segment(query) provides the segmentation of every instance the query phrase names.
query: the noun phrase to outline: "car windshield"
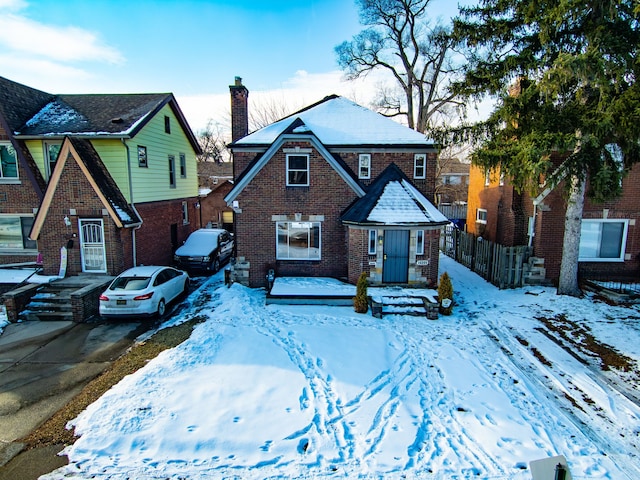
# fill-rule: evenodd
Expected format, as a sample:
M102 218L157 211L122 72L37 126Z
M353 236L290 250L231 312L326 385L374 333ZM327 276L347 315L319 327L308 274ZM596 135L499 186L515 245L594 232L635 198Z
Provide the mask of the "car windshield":
M114 281L110 287L110 290L141 290L147 287L150 281L150 277L119 277Z

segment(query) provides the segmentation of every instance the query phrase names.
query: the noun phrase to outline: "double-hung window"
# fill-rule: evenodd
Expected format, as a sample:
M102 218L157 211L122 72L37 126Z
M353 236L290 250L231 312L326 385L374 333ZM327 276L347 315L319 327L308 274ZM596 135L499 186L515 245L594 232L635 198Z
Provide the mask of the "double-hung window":
M18 179L17 156L16 151L10 143L0 143L0 179Z
M414 157L414 179L426 179L426 154L416 154Z
M370 179L371 169L371 154L360 154L359 157L358 178L363 179Z
M0 250L33 250L37 249L37 245L35 241L29 239L28 236L32 227L34 220L33 216L4 215L0 215Z
M305 154L287 154L286 158L287 178L286 186L309 186L309 155Z
M614 219L582 219L579 253L579 261L606 262L619 262L624 261L626 240L628 227L628 220Z
M321 234L320 222L276 222L276 258L280 260L321 260Z

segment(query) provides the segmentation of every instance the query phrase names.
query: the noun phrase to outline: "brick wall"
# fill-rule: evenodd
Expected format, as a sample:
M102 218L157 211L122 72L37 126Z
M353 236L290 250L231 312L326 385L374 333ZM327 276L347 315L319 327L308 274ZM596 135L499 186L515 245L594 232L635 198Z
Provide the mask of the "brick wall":
M38 240L39 247L43 254L45 275L57 275L60 264L60 247L68 246L68 258L67 275L74 275L82 272L79 232L79 219L99 219L103 221L108 275L116 275L133 265L133 230L129 228L118 228L110 217L91 185L75 161L69 158L54 194ZM183 225L182 216L182 199L167 201L137 204L136 207L143 220L143 225L135 231L135 239L138 264L172 265L174 247L171 241L171 223L177 224L177 245L181 244L192 230L197 228L195 203L197 198L188 199L190 224ZM67 216L71 224L67 226L63 220ZM70 210L75 208L75 214Z

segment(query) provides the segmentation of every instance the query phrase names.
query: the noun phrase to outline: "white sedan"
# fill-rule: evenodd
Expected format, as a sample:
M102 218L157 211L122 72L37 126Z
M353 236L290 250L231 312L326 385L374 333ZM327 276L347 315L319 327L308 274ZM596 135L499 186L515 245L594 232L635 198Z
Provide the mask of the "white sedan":
M118 275L100 297L99 311L101 316L106 318L120 316L151 316L156 315L160 317L166 312L166 305L181 295L188 292L190 278L185 272L170 267L160 266L142 266L129 269Z

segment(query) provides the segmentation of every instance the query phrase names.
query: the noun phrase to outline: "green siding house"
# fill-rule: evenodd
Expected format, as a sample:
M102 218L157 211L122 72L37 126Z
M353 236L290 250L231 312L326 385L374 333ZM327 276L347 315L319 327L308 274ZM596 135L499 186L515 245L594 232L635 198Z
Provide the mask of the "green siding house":
M67 248L67 273L72 275L84 272L115 275L132 266L144 264L171 264L173 252L193 230L199 228L197 211L198 199L197 155L200 147L173 95L169 93L143 94L53 95L0 77L0 265L42 262L45 274L58 274L61 248Z

